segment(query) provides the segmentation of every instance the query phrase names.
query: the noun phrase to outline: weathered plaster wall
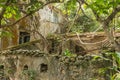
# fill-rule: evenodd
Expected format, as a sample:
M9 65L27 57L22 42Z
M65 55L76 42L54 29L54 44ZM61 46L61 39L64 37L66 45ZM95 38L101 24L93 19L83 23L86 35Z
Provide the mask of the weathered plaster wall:
M0 58L0 64L5 66L4 67L5 77L7 77L18 80L28 80L31 78L33 78L33 80L110 80L109 77L110 72L111 72L109 68L112 67L112 63L111 60L109 60L111 57L110 55L106 54L103 55L105 56L101 55L103 54L97 55L75 56L68 57L63 55L47 54L42 53L38 51L31 51L23 50L25 51L19 50L17 51L10 51L2 52ZM108 58L110 58L109 59L105 59ZM24 66L28 65L27 66L27 67ZM1 72L1 68L0 70Z
M11 46L15 46L15 45L19 44L20 34L20 32L26 32L30 34L30 41L37 40L41 38L41 36L46 37L50 34L57 33L64 33L65 31L65 18L62 14L61 12L60 14L60 10L58 10L56 11L52 5L48 5L46 6L42 9L41 9L33 15L27 17L23 20L22 20L10 29L5 31L9 31L14 35L10 38L6 37L2 37L1 42L0 40L0 45L1 49L5 49ZM11 18L11 21L14 21L14 19L12 20Z
M47 5L49 6L45 6L43 9L39 10L38 14L39 16L39 20L41 24L39 27L39 30L41 34L45 37L49 35L49 34L56 33L63 33L63 29L65 29L65 26L64 25L66 20L65 19L65 15L64 17L62 13L60 13L60 10L57 10L57 11L54 9L55 7L51 5Z

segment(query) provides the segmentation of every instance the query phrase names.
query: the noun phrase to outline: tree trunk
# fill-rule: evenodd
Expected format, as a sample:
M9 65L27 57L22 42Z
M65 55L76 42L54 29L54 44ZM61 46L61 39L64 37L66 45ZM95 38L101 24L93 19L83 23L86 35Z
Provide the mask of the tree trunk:
M115 49L115 51L120 52L120 44L118 44L118 43L115 39L115 37L114 36L112 31L111 33L106 23L103 23L103 28L106 35L112 44Z

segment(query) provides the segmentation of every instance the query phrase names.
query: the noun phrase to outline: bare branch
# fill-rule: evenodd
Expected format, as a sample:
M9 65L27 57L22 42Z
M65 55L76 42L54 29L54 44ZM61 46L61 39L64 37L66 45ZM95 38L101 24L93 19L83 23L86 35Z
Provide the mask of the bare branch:
M103 24L103 28L106 34L115 48L116 48L116 51L120 52L120 46L116 41L114 38L113 34L109 31L109 26L108 28L109 23L113 20L118 12L120 12L120 6L117 7L113 9L115 10L104 20Z
M95 10L91 9L97 21L102 22L101 18L100 17ZM77 0L80 1L88 6L90 5L84 0Z
M108 18L104 20L104 25L108 26L111 20L112 21L113 20L118 12L120 12L120 6L116 7L112 13L107 17Z
M89 18L84 11L82 7L82 3L79 2L80 8L84 16L85 14L86 18L91 19L89 20L93 21L93 19Z
M56 3L58 3L58 1L53 1L49 2L45 4L41 7L40 7L37 9L27 14L18 20L11 24L3 25L2 24L0 28L13 26L14 25L16 24L27 17L33 14L41 9L45 6L49 4ZM9 1L10 0L8 0L8 1Z
M80 3L76 13L74 18L69 26L70 26L67 32L69 32L73 26L75 22L75 21L78 17L78 15L80 8Z

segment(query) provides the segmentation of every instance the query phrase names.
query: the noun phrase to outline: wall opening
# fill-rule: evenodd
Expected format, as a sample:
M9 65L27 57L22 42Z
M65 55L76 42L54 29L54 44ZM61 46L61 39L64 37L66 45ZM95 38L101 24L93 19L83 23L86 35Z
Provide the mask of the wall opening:
M51 45L51 49L50 47L49 53L54 53L55 51L55 43L52 39Z
M86 53L84 48L80 46L76 45L75 46L75 53L79 55L85 55Z
M4 65L0 65L0 79L4 77Z
M28 65L24 65L23 70L28 70Z
M40 65L40 72L47 72L48 68L48 65L43 63Z
M19 35L19 44L25 43L30 41L30 33L26 32L20 32Z

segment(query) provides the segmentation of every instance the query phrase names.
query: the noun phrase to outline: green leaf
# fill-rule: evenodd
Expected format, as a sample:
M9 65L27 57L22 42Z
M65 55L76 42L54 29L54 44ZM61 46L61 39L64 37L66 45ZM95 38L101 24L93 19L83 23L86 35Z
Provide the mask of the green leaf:
M113 55L113 56L117 62L119 67L120 67L120 53L119 52L115 52Z
M11 32L3 30L3 31L0 32L0 34L1 32L0 37L13 37L13 34Z

